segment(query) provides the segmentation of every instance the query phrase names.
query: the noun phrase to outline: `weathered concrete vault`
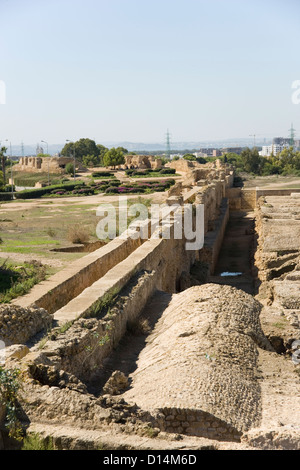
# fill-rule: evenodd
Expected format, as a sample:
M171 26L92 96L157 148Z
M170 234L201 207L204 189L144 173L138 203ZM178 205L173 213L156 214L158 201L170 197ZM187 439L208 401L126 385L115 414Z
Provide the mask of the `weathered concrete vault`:
M156 325L139 357L137 369L132 375L132 387L124 396L126 400L135 402L143 409L163 412L164 418L162 426L169 431L216 438L238 438L240 432L259 424L261 412L260 387L256 379L258 346L271 348L261 329L259 318L261 305L249 295L232 287L208 284L201 286L193 287L179 294L174 295L172 301Z

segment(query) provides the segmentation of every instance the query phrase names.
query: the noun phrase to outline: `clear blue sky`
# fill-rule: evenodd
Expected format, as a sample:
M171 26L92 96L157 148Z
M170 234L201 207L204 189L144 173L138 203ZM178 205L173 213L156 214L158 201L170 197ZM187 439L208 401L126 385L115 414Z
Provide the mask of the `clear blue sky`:
M6 85L6 105L0 105L0 140L8 139L17 145L23 140L25 144L34 144L42 139L54 144L85 137L93 138L98 142L114 141L161 142L168 127L174 141L202 141L263 134L267 137L287 133L292 121L300 137L300 106L292 103L292 82L300 79L300 0L150 0L0 0L1 27L0 32L1 63L0 78Z

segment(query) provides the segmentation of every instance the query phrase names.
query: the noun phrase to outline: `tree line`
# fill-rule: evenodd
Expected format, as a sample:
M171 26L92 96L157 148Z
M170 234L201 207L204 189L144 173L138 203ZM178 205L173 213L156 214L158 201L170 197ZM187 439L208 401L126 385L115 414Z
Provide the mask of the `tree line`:
M228 153L219 158L223 161L234 165L236 169L242 171L256 175L262 176L275 175L284 175L282 176L291 175L300 176L300 151L295 150L292 146L284 149L282 152L276 155L272 154L268 157L260 156L258 150L255 148L251 149L247 148L242 151L240 155L233 153Z

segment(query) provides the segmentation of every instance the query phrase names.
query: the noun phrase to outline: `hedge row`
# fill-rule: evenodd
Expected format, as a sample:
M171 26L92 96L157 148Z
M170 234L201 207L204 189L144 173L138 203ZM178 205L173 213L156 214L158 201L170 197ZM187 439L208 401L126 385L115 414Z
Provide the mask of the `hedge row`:
M82 188L80 187L85 187L85 183L81 182L76 182L72 183L69 183L57 185L54 185L41 188L36 188L28 190L24 190L16 193L15 195L17 199L28 199L39 198L45 195L45 194L49 194L53 192L51 191L58 190L64 190L71 191L76 188L77 189Z
M134 169L129 169L125 171L126 175L131 176L137 175L144 176L142 175L148 176L152 173L159 173L162 175L171 175L176 173L176 170L171 168L162 168L160 169L146 169L141 171Z
M106 194L115 194L138 193L161 192L165 191L175 184L175 179L171 179L160 182L155 181L147 183L138 183L124 184L120 186L119 185L109 186L105 191Z
M0 201L5 201L12 200L13 198L13 194L8 192L0 192Z
M96 178L101 177L114 177L114 175L110 172L93 172L91 175L91 176Z

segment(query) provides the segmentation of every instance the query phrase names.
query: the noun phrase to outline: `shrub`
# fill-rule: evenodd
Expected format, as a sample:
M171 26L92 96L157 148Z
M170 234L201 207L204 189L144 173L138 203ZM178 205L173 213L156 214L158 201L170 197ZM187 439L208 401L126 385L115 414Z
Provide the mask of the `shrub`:
M72 175L74 174L74 164L70 162L68 163L67 164L65 168L66 173Z
M50 450L54 450L53 440L49 437L45 438L36 433L30 433L30 434L26 436L23 442L22 449L20 450L44 450L48 451Z
M112 186L108 187L105 191L105 193L118 193L118 188L116 187L110 187Z
M74 244L83 244L88 243L89 239L89 235L86 229L78 224L75 225L70 227L68 231L68 237L67 237L70 242Z
M92 177L96 178L105 177L114 177L114 175L110 172L93 172L92 175Z
M114 186L116 187L120 185L120 181L118 180L113 181L115 180L113 180L111 180L107 182L109 185L113 187Z
M55 190L62 190L71 191L76 188L77 189L81 188L81 187L85 186L85 183L81 182L75 182L71 183L49 186L42 188L37 188L28 190L24 190L16 193L15 195L17 199L28 199L39 198L47 194L51 193Z
M0 192L0 201L8 201L13 199L13 196L11 192Z
M19 390L21 386L20 379L20 371L17 369L11 369L7 370L0 366L0 393L1 403L5 408L6 426L9 432L9 436L18 440L19 440L21 436L22 430L21 424L17 416Z
M8 184L10 185L6 185L4 189L5 192L12 192L12 185ZM13 184L13 191L15 191L15 187Z
M160 169L159 172L161 174L175 174L176 172L176 170L171 168L162 168L164 169Z

